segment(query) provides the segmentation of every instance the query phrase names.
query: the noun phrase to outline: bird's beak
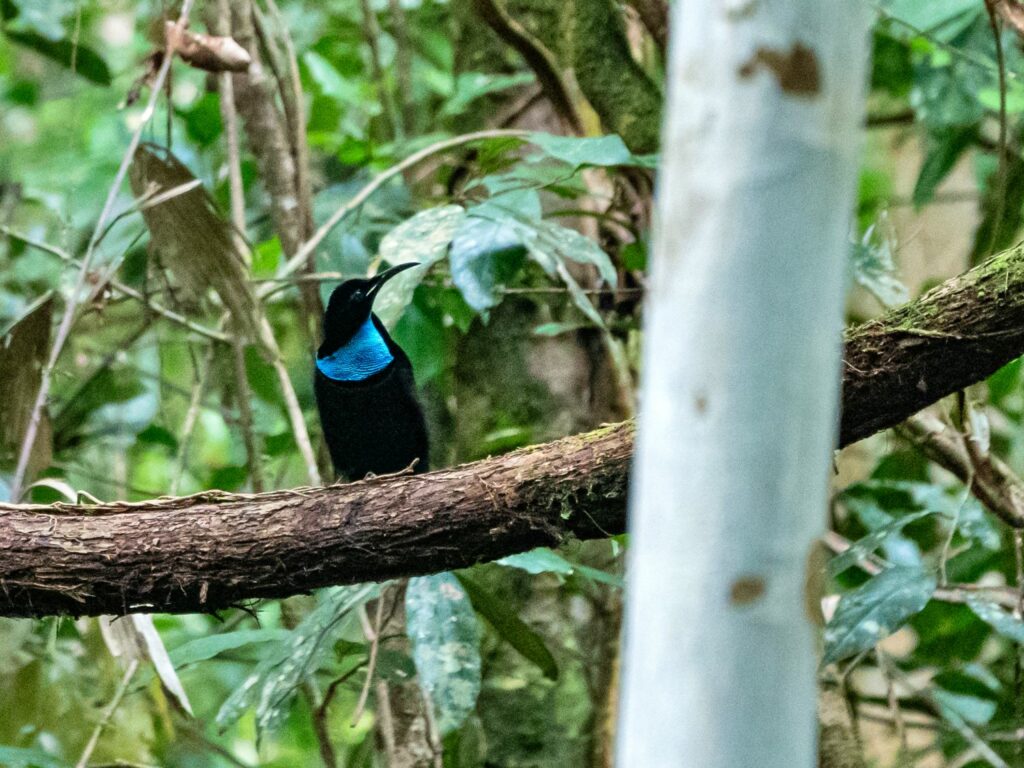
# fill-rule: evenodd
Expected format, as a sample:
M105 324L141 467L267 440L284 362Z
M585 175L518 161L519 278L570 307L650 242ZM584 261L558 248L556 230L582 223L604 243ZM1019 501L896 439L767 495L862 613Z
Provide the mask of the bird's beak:
M407 262L395 266L388 269L374 277L367 295L372 300L383 285L392 278L401 272L412 267L421 266L416 262Z

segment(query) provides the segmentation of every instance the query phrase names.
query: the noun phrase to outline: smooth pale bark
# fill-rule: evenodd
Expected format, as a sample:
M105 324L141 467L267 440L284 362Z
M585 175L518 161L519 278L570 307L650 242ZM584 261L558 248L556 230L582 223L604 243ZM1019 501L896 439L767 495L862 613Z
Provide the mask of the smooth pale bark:
M628 575L626 649L618 763L622 768L802 768L815 763L815 650L803 596L805 563L813 540L823 530L831 449L836 443L844 273L856 178L867 47L865 5L854 2L811 0L735 3L689 0L672 5L668 109L659 192L659 222L646 315L644 372L630 526L633 534Z

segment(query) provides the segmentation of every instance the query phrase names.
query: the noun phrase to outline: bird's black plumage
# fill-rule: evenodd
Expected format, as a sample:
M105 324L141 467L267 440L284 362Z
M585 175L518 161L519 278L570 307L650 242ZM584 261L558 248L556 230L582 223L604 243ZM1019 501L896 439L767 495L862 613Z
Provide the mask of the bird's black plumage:
M372 310L373 301L380 287L398 272L415 264L402 264L369 279L348 280L333 291L324 319L324 340L317 353L314 388L324 435L336 473L350 480L358 480L370 473L379 475L403 470L416 461L415 472L428 470L428 437L423 413L416 396L413 372L409 358L392 338Z

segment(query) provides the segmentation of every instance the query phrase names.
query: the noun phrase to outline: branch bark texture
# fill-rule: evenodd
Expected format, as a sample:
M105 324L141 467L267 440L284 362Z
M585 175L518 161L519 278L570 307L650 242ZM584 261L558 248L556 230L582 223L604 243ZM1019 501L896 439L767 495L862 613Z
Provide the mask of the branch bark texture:
M419 476L383 478L346 485L246 495L212 493L144 502L95 505L0 505L0 616L25 616L214 611L249 599L286 596L332 584L363 582L454 569L543 545L556 545L568 537L595 538L622 532L634 427L626 423L487 460ZM840 446L901 422L922 408L985 377L1024 352L1024 247L1006 252L911 303L848 332L845 356Z
M306 488L255 495L206 494L138 503L0 507L0 616L213 611L253 598L283 597L331 584L372 581L459 568L537 546L558 544L567 537L593 538L622 530L633 427L628 423L448 470L424 475L383 478L323 488Z

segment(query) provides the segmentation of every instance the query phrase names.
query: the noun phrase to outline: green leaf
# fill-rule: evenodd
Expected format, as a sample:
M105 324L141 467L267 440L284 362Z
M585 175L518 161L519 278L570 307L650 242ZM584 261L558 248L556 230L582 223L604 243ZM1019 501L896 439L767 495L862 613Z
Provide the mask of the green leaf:
M526 251L515 228L506 221L475 217L471 214L461 222L452 241L449 258L452 280L469 306L480 312L496 306L501 300L499 290L519 272Z
M614 288L617 283L617 273L608 255L594 242L577 231L546 220L533 224L536 237L529 245L532 254L543 253L545 258L553 257L559 260L594 265L605 283Z
M855 590L842 596L835 614L824 630L825 649L822 664L830 664L855 655L870 648L902 626L909 618L923 609L930 599L936 587L935 578L921 569L896 566L886 569Z
M498 220L509 216L528 221L539 221L542 217L542 206L538 192L533 186L510 174L484 177L479 183L490 193L489 199L469 211L471 215Z
M833 578L867 557L885 541L889 536L900 531L907 525L915 521L938 512L931 510L925 510L898 519L873 531L855 542L845 551L830 560L828 564L828 575Z
M312 50L308 50L302 56L302 61L310 77L323 95L340 103L362 107L363 96L354 79L345 77L324 57Z
M226 651L250 645L275 641L285 641L292 635L287 629L256 629L254 630L240 630L198 638L174 648L168 655L176 668L211 659Z
M561 335L565 333L573 332L589 326L582 323L573 323L549 322L536 326L533 330L533 335L548 337L553 337Z
M222 730L239 719L248 709L255 706L257 737L279 726L288 714L291 700L296 690L306 677L316 672L324 658L331 654L334 642L346 627L346 619L353 610L373 597L378 590L377 584L335 588L321 593L321 603L264 659L223 704L217 714L215 722Z
M994 602L983 598L977 595L968 593L966 603L977 616L992 627L1000 635L1018 644L1024 643L1024 622Z
M505 557L495 561L499 564L520 569L535 575L541 573L553 573L563 576L569 576L575 573L588 579L620 588L624 586L624 582L619 576L584 565L572 563L550 549L544 547Z
M548 680L557 680L559 673L557 663L541 637L519 618L506 603L465 575L457 573L457 577L468 595L474 609L488 621L498 634L525 658L537 666Z
M75 64L75 73L88 81L108 87L111 83L111 74L103 58L89 47L79 44L77 48L68 40L53 41L35 32L22 32L5 29L4 34L10 41L31 49L43 56L52 60L70 69L73 60Z
M397 322L405 308L411 302L416 286L420 283L431 266L444 257L459 227L466 215L466 211L459 205L446 205L422 211L388 232L381 241L379 252L382 259L392 265L409 262L418 262L421 266L405 270L386 283L379 293L374 303L374 311L387 327L392 328Z
M468 105L480 97L490 94L499 92L534 82L536 76L532 73L494 74L482 72L465 72L458 75L455 81L453 94L444 105L441 110L440 115L444 117L458 116L463 114Z
M914 188L912 198L915 205L919 207L931 201L938 187L947 176L961 156L973 143L977 134L976 126L971 125L964 127L951 129L940 136L931 136L926 156Z
M982 11L983 7L973 0L890 0L882 4L882 10L888 15L921 32L935 29L968 14L972 18Z
M481 684L481 665L479 651L479 624L468 596L455 576L449 572L410 579L406 594L407 632L412 645L412 652L420 685L433 707L438 729L444 736L458 728L475 707Z
M65 768L70 764L59 758L51 755L39 749L23 748L12 746L0 745L0 766L7 768Z
M997 712L997 703L989 699L975 696L955 693L940 689L936 689L931 696L939 703L943 717L954 722L958 719L976 726L987 724Z
M896 275L896 269L889 239L882 234L876 225L872 224L866 231L860 241L853 244L852 261L854 276L856 282L872 293L884 307L892 307L906 302L909 297L908 290Z
M61 40L66 36L64 21L75 11L76 3L71 0L12 0L17 12L9 18L17 18L18 27L23 31L33 32L52 43ZM8 18L9 11L4 11L4 17Z
M546 548L537 548L526 552L504 557L495 562L505 566L517 568L531 574L552 573L567 576L572 574L574 570L574 565L550 549Z
M625 582L620 576L585 565L581 564L575 564L574 568L577 574L596 582L601 583L621 589L625 587Z
M547 155L577 168L588 165L599 166L637 165L635 158L618 135L608 135L600 137L584 138L561 136L538 132L530 135L529 141L539 148Z

